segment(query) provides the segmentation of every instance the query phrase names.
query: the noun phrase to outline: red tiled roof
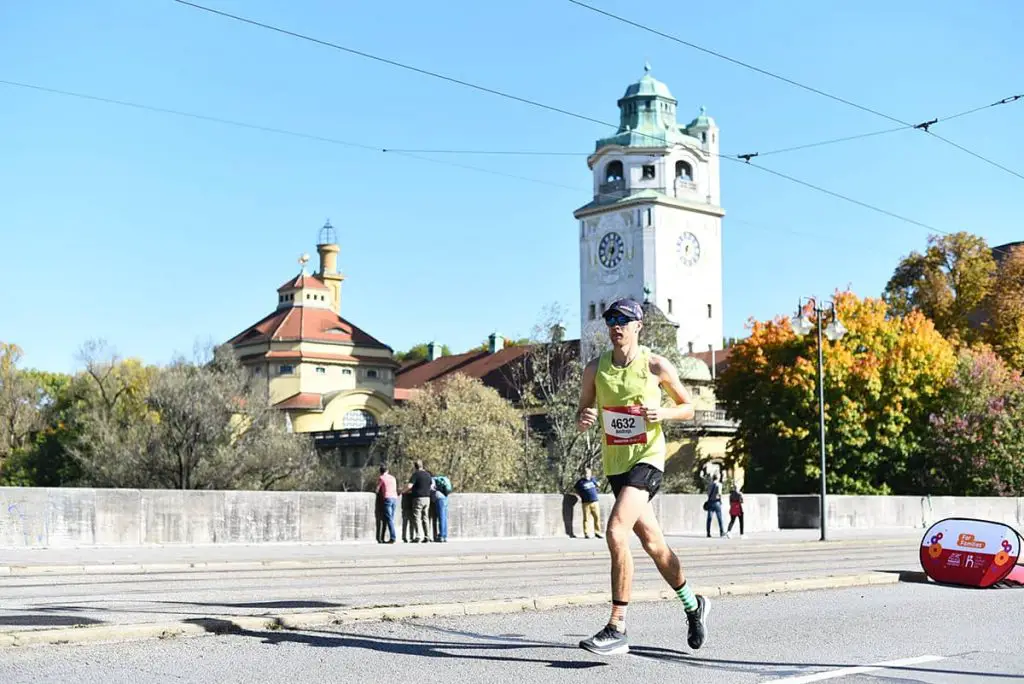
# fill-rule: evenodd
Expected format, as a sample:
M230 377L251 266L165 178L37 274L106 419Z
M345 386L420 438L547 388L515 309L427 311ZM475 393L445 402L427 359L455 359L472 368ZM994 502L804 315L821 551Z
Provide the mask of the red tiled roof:
M325 290L329 289L323 282L314 276L301 274L288 281L278 288L278 292L291 289L306 288L310 289Z
M279 409L292 409L323 410L322 399L322 395L317 393L302 393L300 392L276 404L275 407Z
M341 342L352 343L358 346L391 350L389 347L329 309L296 306L278 309L231 339L229 343L235 345L271 341L294 340L325 342Z
M465 375L483 380L492 373L525 356L531 350L526 345L505 348L493 354L485 350L477 350L456 355L443 356L433 361L422 360L400 368L396 375L395 387L409 389L418 388L432 381L457 372Z

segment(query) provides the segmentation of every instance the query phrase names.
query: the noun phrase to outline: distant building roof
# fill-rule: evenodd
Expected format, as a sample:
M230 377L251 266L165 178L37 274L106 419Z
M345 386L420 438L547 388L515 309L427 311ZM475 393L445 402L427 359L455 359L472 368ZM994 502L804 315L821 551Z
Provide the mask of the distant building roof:
M301 274L288 281L278 288L278 292L293 289L299 289L304 288L308 289L327 290L329 289L321 280L314 276Z
M278 309L231 339L229 343L233 345L289 340L351 343L357 346L391 350L389 347L329 309L298 306Z
M721 350L714 351L714 377L718 376L728 367L730 356L732 351L732 347ZM689 357L698 359L704 363L708 369L712 369L712 352L707 351L697 352L684 355L684 358Z
M511 375L511 368L514 364L519 363L530 353L532 346L510 346L491 354L488 350L476 350L460 354L440 357L432 361L421 360L403 365L396 373L395 385L396 397L399 390L416 390L427 384L458 373L481 380L485 385L494 389L507 399L514 400L518 398Z

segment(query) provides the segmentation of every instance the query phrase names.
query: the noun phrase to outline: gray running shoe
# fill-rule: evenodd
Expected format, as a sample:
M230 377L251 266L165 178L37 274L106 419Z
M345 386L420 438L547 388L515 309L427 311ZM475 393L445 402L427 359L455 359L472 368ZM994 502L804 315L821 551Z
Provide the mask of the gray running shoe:
M580 642L580 647L591 652L602 655L612 655L625 654L629 652L629 648L625 632L620 632L611 625L606 625L603 629L592 637Z
M695 595L698 605L695 611L686 613L688 622L688 645L695 650L701 648L705 641L707 636L707 627L706 622L709 611L709 604L705 597L701 595Z

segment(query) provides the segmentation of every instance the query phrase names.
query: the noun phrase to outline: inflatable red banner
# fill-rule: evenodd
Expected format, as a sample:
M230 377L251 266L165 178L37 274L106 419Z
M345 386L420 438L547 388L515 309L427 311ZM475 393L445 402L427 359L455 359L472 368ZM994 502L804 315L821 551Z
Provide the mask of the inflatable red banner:
M921 565L928 577L939 583L985 588L990 587L1009 578L1019 582L1020 573L1016 566L1021 550L1022 541L1020 535L1010 526L995 522L960 518L949 518L936 523L929 528L923 537L920 550Z

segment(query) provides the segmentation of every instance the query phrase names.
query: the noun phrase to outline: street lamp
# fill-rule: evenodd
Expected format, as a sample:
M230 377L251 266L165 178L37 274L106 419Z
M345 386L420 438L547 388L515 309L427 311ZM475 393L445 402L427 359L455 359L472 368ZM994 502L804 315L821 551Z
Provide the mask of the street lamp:
M820 479L820 541L826 541L826 466L825 443L825 415L823 369L823 334L830 341L838 341L848 332L837 316L834 302L828 302L828 308L823 308L820 302L813 297L799 300L797 311L791 321L792 329L799 336L806 336L816 325L817 333L818 364L817 362L819 399L819 437L821 474ZM831 313L831 320L823 331L822 320L826 313ZM809 313L814 313L814 322L810 318Z

